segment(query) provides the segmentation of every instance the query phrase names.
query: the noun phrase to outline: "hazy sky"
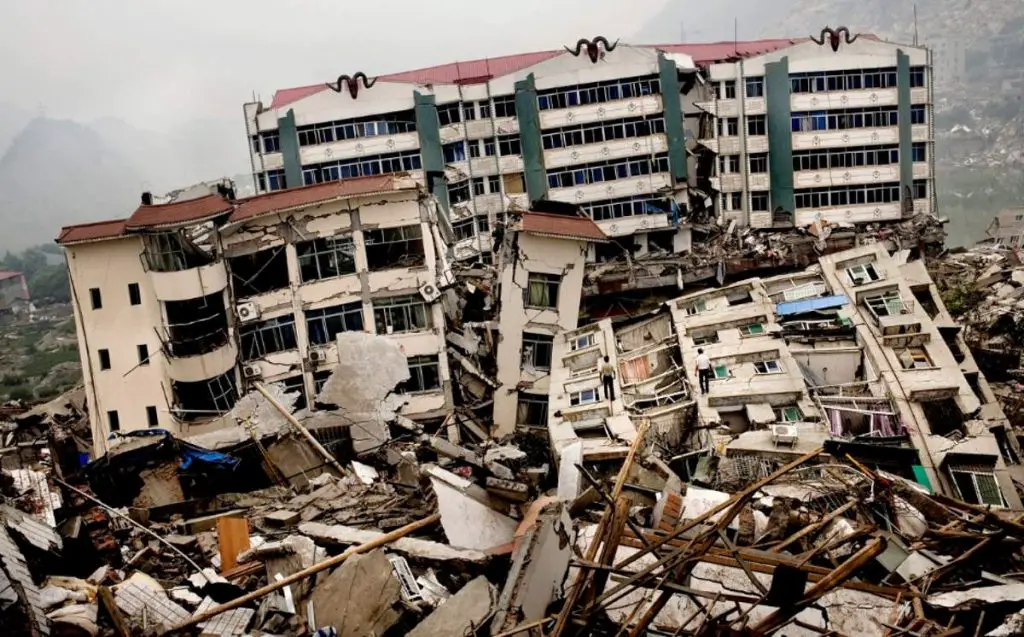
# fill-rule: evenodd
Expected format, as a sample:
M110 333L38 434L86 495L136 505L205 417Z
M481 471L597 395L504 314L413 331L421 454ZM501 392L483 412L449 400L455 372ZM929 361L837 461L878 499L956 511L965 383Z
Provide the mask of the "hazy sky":
M493 0L374 0L366 3L343 0L36 0L27 2L5 0L0 21L0 100L54 117L86 120L101 117L118 117L140 127L157 129L200 117L237 117L254 90L268 103L274 89L328 81L340 74L361 71L373 75L452 61L558 47L586 36L629 37L670 0L518 0L500 3Z

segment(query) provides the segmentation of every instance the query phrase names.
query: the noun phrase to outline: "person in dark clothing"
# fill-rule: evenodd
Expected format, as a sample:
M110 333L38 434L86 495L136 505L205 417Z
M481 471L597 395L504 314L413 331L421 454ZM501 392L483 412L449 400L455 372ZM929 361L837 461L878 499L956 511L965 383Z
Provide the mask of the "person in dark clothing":
M604 361L601 367L601 375L603 383L604 393L606 400L615 401L615 396L614 385L615 371L614 367L610 362L610 358L605 355Z

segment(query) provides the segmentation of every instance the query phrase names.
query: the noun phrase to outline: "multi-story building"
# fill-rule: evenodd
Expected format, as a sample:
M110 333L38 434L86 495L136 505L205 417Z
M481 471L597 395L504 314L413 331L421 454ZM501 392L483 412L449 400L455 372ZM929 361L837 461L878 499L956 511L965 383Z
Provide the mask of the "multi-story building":
M934 211L931 74L928 50L839 32L833 40L768 40L751 42L641 46L582 40L576 48L457 63L370 78L341 76L336 85L320 84L277 91L269 105L253 103L244 106L254 175L262 190L410 170L449 208L456 236L455 259L489 258L490 230L500 215L544 198L578 204L613 242L598 247L591 260L670 257L693 250L691 221L712 218L758 228L802 228L821 218L834 223L871 223L902 220L915 213ZM677 276L678 260L670 267L630 275L629 287L657 287L713 276L715 269Z
M275 192L237 201L224 191L159 204L148 194L130 218L65 227L58 238L67 258L86 390L98 455L111 432L158 426L187 436L221 426L247 380L277 382L302 393L302 403L310 403L339 360L334 337L345 331L364 331L384 335L398 343L408 359L410 378L399 390L406 395L405 416L427 419L444 415L452 403L440 288L450 282L446 255L450 228L431 197L409 176L378 176Z
M701 132L699 143L714 152L717 164L712 186L725 219L756 228L806 227L821 219L834 223L873 223L903 220L913 214L935 212L934 166L933 81L928 50L840 32L824 38L823 44L808 40L762 54L708 65L707 78L716 87L716 98L697 105L715 117Z
M7 271L0 271L0 312L13 310L18 304L26 303L29 299L29 293L27 283L24 276L21 272Z
M1016 250L1024 247L1024 207L1016 207L1003 210L993 219L986 231L993 243Z

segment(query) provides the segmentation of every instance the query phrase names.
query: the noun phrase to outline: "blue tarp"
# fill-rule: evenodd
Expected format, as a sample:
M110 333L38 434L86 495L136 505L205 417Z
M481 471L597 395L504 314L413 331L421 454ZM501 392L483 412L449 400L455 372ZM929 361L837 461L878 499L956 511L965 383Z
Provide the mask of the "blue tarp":
M196 462L217 465L226 468L233 468L239 464L240 460L231 456L199 447L175 438L171 432L163 429L145 429L126 432L111 433L110 439L118 437L157 437L172 441L177 445L181 459L180 470L187 470Z
M849 303L848 297L844 295L836 295L823 297L804 299L796 301L779 303L776 307L776 313L780 316L792 315L805 313L823 309L835 308Z

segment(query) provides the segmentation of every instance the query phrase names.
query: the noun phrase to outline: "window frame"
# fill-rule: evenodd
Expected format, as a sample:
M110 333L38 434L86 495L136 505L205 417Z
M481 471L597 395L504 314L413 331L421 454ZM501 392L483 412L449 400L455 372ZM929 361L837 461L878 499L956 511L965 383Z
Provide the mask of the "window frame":
M410 377L400 385L399 393L406 394L424 394L438 391L443 388L443 381L441 377L440 359L438 355L410 356L407 360ZM436 386L426 386L427 377L424 371L431 368L435 369ZM418 382L413 389L413 380Z
M528 332L524 332L522 336L521 351L521 361L524 369L529 365L533 370L544 372L550 371L553 358L553 343L554 339L552 335ZM528 351L528 347L533 348Z
M329 307L306 311L304 317L307 328L307 338L310 346L326 346L333 342L340 333L352 331L365 331L365 323L362 300ZM329 321L335 318L340 319L342 329L338 330L331 334L332 329ZM318 322L322 332L313 329Z
M250 361L262 358L270 354L298 349L298 341L294 314L290 313L282 316L263 320L250 325L243 325L239 327L239 339L240 355L243 361ZM267 347L267 334L271 336L272 349Z
M343 233L327 237L321 237L295 244L300 277L300 283L304 284L358 273L355 241L351 233ZM308 276L308 270L315 269L316 276ZM351 263L350 268L340 268L345 263Z
M562 275L537 272L528 272L527 281L523 289L523 297L524 307L531 309L544 309L557 311L562 280ZM546 304L542 301L537 301L534 293L535 285L539 289L546 289L544 296L548 297Z
M141 295L141 289L138 282L128 283L128 290L129 302L131 306L138 306L142 304Z
M377 334L385 335L413 333L427 331L433 329L432 307L419 294L373 299L371 303L374 317L374 324ZM402 320L406 321L404 329L396 329L396 324L401 328Z
M99 310L103 308L102 297L101 289L97 287L91 288L89 290L91 305L91 310Z
M598 403L600 400L598 388L592 388L569 393L570 407L589 405Z
M421 225L417 224L385 228L379 228L363 231L364 247L366 253L367 269L371 272L400 268L420 267L426 265L426 256L425 239ZM376 264L372 263L371 254L375 255L382 246L400 246L405 244L405 249L398 248L399 258ZM418 245L418 253L409 248L414 245ZM390 255L395 248L389 247L386 254ZM406 261L411 255L415 255L414 259ZM402 235L400 239L393 238L398 235Z
M755 375L776 375L786 373L779 359L768 359L754 362Z

